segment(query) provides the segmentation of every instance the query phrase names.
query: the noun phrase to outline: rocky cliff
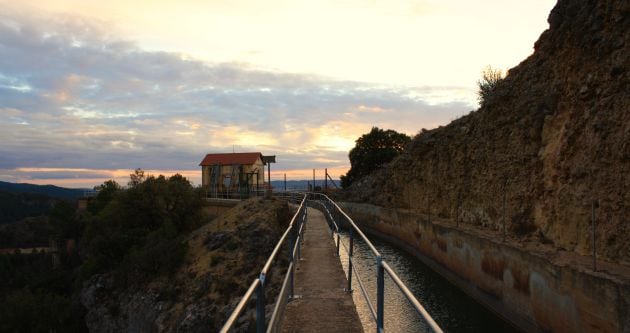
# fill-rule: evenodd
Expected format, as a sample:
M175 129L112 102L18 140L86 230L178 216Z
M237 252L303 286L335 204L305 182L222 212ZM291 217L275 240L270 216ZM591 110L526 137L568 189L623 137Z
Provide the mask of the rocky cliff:
M579 254L589 254L592 250L591 216L593 207L597 222L595 247L599 257L614 262L630 265L630 226L628 217L630 170L630 2L623 0L560 0L549 15L549 29L542 34L535 45L535 52L507 74L479 109L445 126L418 134L404 153L384 168L354 184L347 192L350 201L371 203L382 207L408 209L435 219L472 226L501 236L504 218L509 242L539 242L551 247Z
M81 293L81 301L88 311L84 321L91 332L206 332L218 331L260 270L282 234L288 225L291 216L286 202L256 198L241 203L191 234L187 240L188 250L184 262L175 274L156 278L149 282L124 286L116 285L114 276L110 274L93 276L85 285ZM268 299L274 300L282 273L274 271L269 275L270 287L266 289ZM253 310L248 310L237 323L238 331L248 331L252 326Z

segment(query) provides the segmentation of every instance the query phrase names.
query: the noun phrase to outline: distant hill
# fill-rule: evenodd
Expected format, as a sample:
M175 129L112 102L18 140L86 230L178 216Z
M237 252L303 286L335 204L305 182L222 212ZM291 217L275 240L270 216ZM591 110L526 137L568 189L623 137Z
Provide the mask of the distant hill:
M59 200L66 200L73 201L84 195L84 189L72 189L64 188L52 185L38 185L22 183L12 183L0 181L0 224L16 222L28 217L46 216Z
M23 183L12 183L0 181L0 190L11 193L24 193L43 194L53 198L72 200L74 200L84 195L85 189L72 189L60 187L52 185L38 185Z
M34 193L14 193L0 190L0 224L10 223L19 221L27 217L32 217L48 215L50 211L58 201L64 199L56 199L44 194Z

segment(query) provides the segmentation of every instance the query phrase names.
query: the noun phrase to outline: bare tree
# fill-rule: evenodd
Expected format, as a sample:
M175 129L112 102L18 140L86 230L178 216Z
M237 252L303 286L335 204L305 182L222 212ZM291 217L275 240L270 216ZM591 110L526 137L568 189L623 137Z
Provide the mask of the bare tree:
M138 185L144 181L145 179L145 171L140 168L136 168L138 169L135 169L134 173L130 174L130 182L129 180L128 184L130 187L134 187Z

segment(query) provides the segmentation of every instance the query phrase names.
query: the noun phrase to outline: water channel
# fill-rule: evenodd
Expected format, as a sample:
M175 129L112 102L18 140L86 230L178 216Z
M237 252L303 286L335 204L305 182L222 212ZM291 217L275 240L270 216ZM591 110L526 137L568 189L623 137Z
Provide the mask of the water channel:
M446 332L519 332L516 329L473 300L467 295L413 256L403 250L376 239L369 237L372 243L438 324ZM386 332L424 332L428 329L419 315L403 295L386 273L385 278L385 315L384 328ZM374 256L365 243L355 238L354 247L354 263L362 281L368 292L372 304L376 305L376 268ZM360 290L355 274L353 272L353 298L365 331L372 332L376 330L374 320ZM340 258L347 277L348 264L347 254L341 246ZM349 243L348 234L342 234L341 238L347 249Z

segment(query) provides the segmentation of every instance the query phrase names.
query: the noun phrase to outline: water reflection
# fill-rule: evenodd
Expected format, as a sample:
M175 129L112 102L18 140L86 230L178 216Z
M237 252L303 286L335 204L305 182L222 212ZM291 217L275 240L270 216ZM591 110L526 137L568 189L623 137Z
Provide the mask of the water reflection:
M370 237L373 244L438 324L446 332L519 332L504 321L498 318L429 268L417 259L402 250ZM391 279L385 274L385 319L384 326L386 332L424 332L428 329L418 314ZM355 239L354 260L357 270L374 306L376 306L376 270L375 259L366 244ZM365 331L373 333L376 329L368 307L361 293L355 274L353 272L353 298ZM347 274L348 265L347 254L342 248L340 254L344 270ZM342 241L347 247L349 243L348 234L342 234Z

